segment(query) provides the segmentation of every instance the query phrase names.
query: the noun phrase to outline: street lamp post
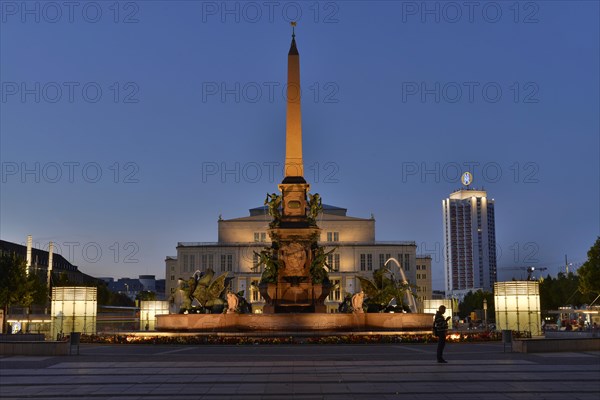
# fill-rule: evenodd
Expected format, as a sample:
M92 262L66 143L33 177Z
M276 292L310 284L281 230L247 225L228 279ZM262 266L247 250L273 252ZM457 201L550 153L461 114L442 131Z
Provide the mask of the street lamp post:
M487 332L487 307L488 309L487 299L484 298L483 302L484 316L484 323L485 329Z

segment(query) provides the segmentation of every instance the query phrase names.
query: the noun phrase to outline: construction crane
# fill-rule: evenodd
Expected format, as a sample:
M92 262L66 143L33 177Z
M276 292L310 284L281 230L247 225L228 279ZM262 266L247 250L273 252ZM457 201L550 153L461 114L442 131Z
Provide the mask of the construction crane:
M518 270L527 271L527 280L529 281L533 280L533 275L534 271L543 271L549 269L546 267L539 267L527 266L524 266L520 267L511 267L503 268L503 270Z

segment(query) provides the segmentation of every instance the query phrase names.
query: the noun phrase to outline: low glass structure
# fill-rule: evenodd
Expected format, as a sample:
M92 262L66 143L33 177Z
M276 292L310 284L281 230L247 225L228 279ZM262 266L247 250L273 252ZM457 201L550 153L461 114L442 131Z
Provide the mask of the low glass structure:
M97 287L54 287L52 290L51 307L52 329L52 336L55 338L60 335L72 332L79 332L87 334L91 334L96 333L97 301Z
M507 282L496 282L494 285L494 292L496 323L498 330L508 330L522 332L529 332L533 335L541 335L541 321L539 287L539 282L535 281L509 281Z
M152 330L156 330L156 315L169 314L169 301L140 301L140 330L146 330L144 331Z
M443 305L446 307L446 311L445 316L453 316L454 311L459 311L453 309L453 303L452 299L435 299L433 300L424 300L424 313L429 313L434 314L438 311L439 307ZM453 329L453 320L452 318L448 321L449 329Z

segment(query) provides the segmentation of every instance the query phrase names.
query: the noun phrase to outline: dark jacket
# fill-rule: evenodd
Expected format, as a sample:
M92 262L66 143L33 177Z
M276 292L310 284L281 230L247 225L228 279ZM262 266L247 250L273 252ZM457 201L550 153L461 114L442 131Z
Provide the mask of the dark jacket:
M448 329L448 323L446 319L442 313L438 311L435 315L434 322L434 327L433 325L435 335L437 336L446 335L446 333Z

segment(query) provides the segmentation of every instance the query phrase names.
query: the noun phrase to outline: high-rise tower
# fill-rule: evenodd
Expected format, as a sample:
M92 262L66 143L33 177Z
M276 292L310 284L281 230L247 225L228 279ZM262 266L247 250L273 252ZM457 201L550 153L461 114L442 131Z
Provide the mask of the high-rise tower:
M487 197L487 193L482 190L462 189L450 194L449 198L443 200L444 234L445 287L447 296L456 296L461 297L469 291L480 289L491 291L497 279L495 227L494 200Z

